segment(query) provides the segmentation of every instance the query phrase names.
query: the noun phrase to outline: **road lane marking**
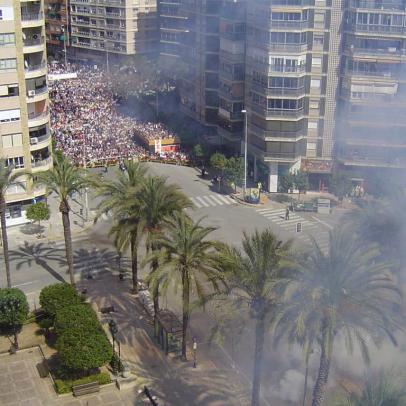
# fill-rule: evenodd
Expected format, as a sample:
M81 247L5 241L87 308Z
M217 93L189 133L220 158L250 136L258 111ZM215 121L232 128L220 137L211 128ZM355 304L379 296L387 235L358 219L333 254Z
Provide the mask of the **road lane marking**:
M209 206L215 207L217 204L212 201L209 196L202 196L202 199L204 199L211 205Z
M223 205L224 203L222 201L215 196L214 195L210 195L210 198L214 200L216 202L218 203L216 204Z
M334 228L334 227L327 223L313 216L311 216L313 219L322 224L331 230L335 229Z
M29 285L34 284L38 282L39 282L39 280L35 280L33 281L27 282L19 284L13 285L13 287L20 287Z
M224 202L224 203L228 205L234 203L234 201L230 198L227 199L226 197L219 195L218 194L218 198Z
M209 204L205 203L207 202L205 201L200 197L196 197L195 199L199 201L204 207L210 207Z
M203 206L198 202L196 200L193 196L191 199L191 200L196 207L198 208L202 208Z

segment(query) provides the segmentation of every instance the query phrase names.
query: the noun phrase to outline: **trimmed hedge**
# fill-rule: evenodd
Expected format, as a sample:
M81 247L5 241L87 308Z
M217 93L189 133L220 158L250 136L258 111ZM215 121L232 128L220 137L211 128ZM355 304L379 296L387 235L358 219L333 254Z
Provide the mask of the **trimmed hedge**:
M86 377L75 380L69 380L55 379L55 384L56 390L58 394L63 394L68 393L72 391L73 386L85 384L93 382L97 382L101 385L111 383L111 379L108 372L101 372L101 373L90 375Z
M58 310L56 316L54 325L57 335L61 335L66 331L77 329L88 331L100 330L100 323L98 319L96 314L89 304L82 304L74 305Z
M39 299L41 307L47 314L50 318L54 318L56 314L59 310L63 309L68 306L75 305L82 303L82 299L81 298L76 291L74 287L66 283L59 283L51 285L45 287L41 290Z

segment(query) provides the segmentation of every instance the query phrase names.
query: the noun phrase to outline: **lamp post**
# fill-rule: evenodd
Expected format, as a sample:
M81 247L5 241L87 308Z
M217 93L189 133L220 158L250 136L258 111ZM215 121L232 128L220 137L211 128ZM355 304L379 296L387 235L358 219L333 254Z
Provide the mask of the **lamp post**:
M196 368L197 366L197 341L195 336L193 339L193 368Z
M110 319L108 323L109 325L109 329L112 336L112 341L113 355L115 351L115 344L116 336L118 332L118 328L116 322L112 319Z
M67 71L67 55L66 38L65 25L61 25L61 29L63 34L64 48L64 60L65 68Z
M83 149L82 153L83 157L83 168L86 169L86 131L84 131L83 134ZM86 187L84 188L85 206L85 221L88 221L88 188ZM83 126L85 129L89 127L91 125L87 123L86 122Z
M247 110L245 108L241 111L244 116L244 176L243 193L244 201L246 196L247 182L247 154L248 124Z

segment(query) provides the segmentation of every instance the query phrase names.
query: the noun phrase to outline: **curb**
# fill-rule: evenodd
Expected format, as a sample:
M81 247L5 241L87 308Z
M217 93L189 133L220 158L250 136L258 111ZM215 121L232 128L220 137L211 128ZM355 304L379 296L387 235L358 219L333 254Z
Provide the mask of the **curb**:
M261 203L257 204L245 202L245 201L232 194L229 195L227 195L238 203L242 205L243 205L251 207L260 207L264 206L264 203Z

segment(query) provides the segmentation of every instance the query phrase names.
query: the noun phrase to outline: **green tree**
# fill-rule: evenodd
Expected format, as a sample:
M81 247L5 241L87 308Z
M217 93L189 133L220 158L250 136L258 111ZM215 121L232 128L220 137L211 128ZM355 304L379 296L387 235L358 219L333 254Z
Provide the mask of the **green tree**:
M365 385L361 393L352 393L348 395L346 399L340 402L340 406L406 406L406 391L404 383L403 384L394 376L388 375L390 374L381 373L378 377L370 376L366 380Z
M279 184L279 188L281 192L286 193L293 189L294 185L294 175L291 173L289 172L284 175L280 177Z
M12 328L14 337L14 344L15 348L18 348L18 328L23 324L27 317L29 309L28 303L25 294L21 290L14 288L8 288L4 289L0 289L0 324Z
M148 252L156 253L159 248L157 241L162 233L166 223L166 219L188 207L192 207L192 204L188 197L182 192L179 186L167 183L166 178L154 176L148 176L142 186L140 190L136 192L136 199L140 202L141 224L141 228L146 238L146 248ZM157 314L159 307L159 287L156 283L151 291L154 301L154 313ZM158 267L158 261L151 261L151 273L155 272Z
M74 193L79 192L88 184L89 180L85 170L75 166L63 155L54 154L53 158L54 162L54 166L52 169L36 174L36 178L35 182L45 186L47 190L56 194L60 202L59 209L62 215L63 226L67 261L70 278L70 284L75 285L73 262L72 239L71 233L70 218L70 210L69 199Z
M62 334L66 331L74 329L82 329L89 332L89 331L100 330L100 323L95 312L91 307L91 306L85 303L83 303L59 308L57 311L54 324L55 330L58 335Z
M258 406L260 402L260 392L264 337L272 317L283 297L284 292L291 282L290 269L292 265L289 259L291 254L291 240L283 243L268 229L262 232L256 231L251 235L244 234L242 243L243 251L233 248L227 247L222 250L220 258L225 274L226 282L229 288L228 292L231 296L242 309L249 305L250 313L255 322L255 339L254 362L252 394L251 406Z
M227 160L226 165L224 172L224 176L226 180L230 183L234 184L234 190L236 191L237 184L241 184L241 182L244 176L244 159L240 157L236 158L237 157L232 157Z
M81 304L82 302L74 287L66 283L57 283L45 287L41 290L39 298L40 305L41 307L47 315L49 317L53 319L56 315L59 310L69 306Z
M308 175L306 172L300 171L296 171L294 175L293 176L294 187L300 192L298 193L304 193L308 190L309 186Z
M88 331L80 329L72 329L64 331L57 339L56 346L61 364L74 371L81 371L87 374L93 369L98 368L108 363L111 359L113 354L111 345L101 328L97 331Z
M213 154L212 154L210 158L210 166L217 171L217 174L221 174L223 176L227 163L227 158L222 154L217 152ZM221 187L221 179L219 179L218 186L219 190Z
M341 202L344 197L350 194L352 189L352 183L350 179L345 172L341 171L335 171L331 176L329 182L329 192L333 193Z
M18 172L13 172L14 168L10 165L7 166L5 158L1 158L0 161L0 220L2 236L3 248L3 253L5 266L7 285L10 289L12 285L11 281L10 266L8 239L6 223L6 201L5 197L8 188L12 185L18 184L20 186L24 188L24 184L23 184L17 180L20 175Z
M199 300L203 302L208 296L208 285L218 292L219 269L217 251L219 243L206 238L216 229L212 227L203 227L199 221L195 223L183 212L176 212L172 218L167 221L166 233L156 240L156 243L162 250L146 259L146 263L157 262L159 265L155 272L151 273L148 280L153 290L161 285L161 293L166 294L168 287L174 286L175 292L181 285L182 297L183 328L182 341L182 360L187 361L186 349L188 326L191 312L190 297L192 289L196 294Z
M330 233L329 251L325 254L316 243L310 252L298 258L298 268L300 273L297 277L295 290L290 299L280 310L274 326L275 336L282 335L297 338L303 342L319 342L321 348L319 369L313 392L312 406L319 406L323 405L330 370L335 338L341 332L345 338L348 351L352 353L354 342L358 344L365 362L369 363L369 340L377 346L387 337L391 342L396 343L394 332L397 324L394 318L394 309L398 308L401 294L389 272L390 265L379 261L379 251L372 247L367 248L360 238L344 226Z
M38 202L29 206L26 212L26 217L30 220L36 222L38 222L39 228L41 225L41 221L49 220L50 216L50 210L48 205L44 202ZM40 231L39 236L41 236L41 232Z
M193 148L193 156L195 160L198 164L202 164L203 161L205 156L205 152L201 144L196 144Z
M109 234L115 235L115 244L120 253L129 248L131 253L131 265L132 271L133 293L138 293L138 250L140 235L140 206L137 193L140 189L144 181L147 170L145 165L131 161L125 161L126 172L119 174L113 181L102 180L95 185L96 191L96 196L101 197L102 200L98 207L96 218L97 219L103 214L112 214L114 222Z

